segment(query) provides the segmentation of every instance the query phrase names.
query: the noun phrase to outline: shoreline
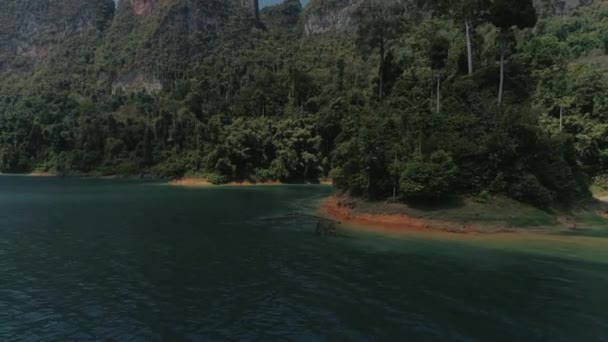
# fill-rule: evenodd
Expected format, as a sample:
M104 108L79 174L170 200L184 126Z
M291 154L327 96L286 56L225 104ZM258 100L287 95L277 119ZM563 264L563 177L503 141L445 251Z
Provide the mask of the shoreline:
M0 176L10 176L29 177L59 177L59 175L55 173L51 172L39 171L33 171L35 172L25 173L0 173Z
M427 212L423 216L419 213L411 214L404 209L404 204L401 211L395 211L394 207L401 204L379 204L370 210L367 203L349 197L332 196L322 200L319 206L320 215L329 219L340 222L348 226L375 232L381 232L393 234L424 233L453 234L465 236L469 236L538 234L546 235L582 231L593 229L587 224L574 218L553 213L554 222L529 226L523 226L478 219L461 219L443 215L432 215ZM493 207L487 207L487 211L492 211Z
M471 224L462 224L411 217L406 215L396 214L383 214L361 213L355 212L353 207L350 207L341 202L339 197L332 196L323 200L320 205L320 210L322 215L330 219L352 226L364 228L368 230L404 233L413 232L425 232L448 233L472 235L481 234L513 233L517 230L506 229L502 229L491 231L484 231Z
M215 184L204 178L191 177L175 178L170 178L156 177L148 175L108 175L86 174L59 174L52 172L38 171L27 173L0 173L0 176L33 177L81 178L100 179L128 179L154 181L160 182L170 186L191 187L207 187L230 186L236 187L265 186L303 185L333 185L332 180L321 180L318 182L286 183L278 181L269 181L261 182L243 181L239 182L235 181L226 183Z
M332 185L332 181L327 181L325 180L318 183L285 183L277 181L273 181L259 182L257 183L249 181L237 182L231 182L219 184L215 184L204 178L199 178L186 177L178 179L170 180L165 184L172 186L191 187L209 187L226 186L239 187L262 186L272 186L295 185Z
M0 173L0 176L24 177L45 178L73 178L96 179L100 179L109 180L116 179L137 180L142 179L140 180L160 181L167 180L161 178L151 177L144 177L136 175L110 175L88 174L80 174L76 173L72 174L60 174L52 172L33 172L29 173Z
M57 174L50 172L33 172L29 174L26 176L35 177L56 177L57 175Z
M170 180L166 184L171 186L192 187L204 187L227 186L270 186L283 185L282 183L276 182L271 182L253 183L248 181L242 182L232 182L219 184L215 184L206 179L202 178L182 178L178 179Z

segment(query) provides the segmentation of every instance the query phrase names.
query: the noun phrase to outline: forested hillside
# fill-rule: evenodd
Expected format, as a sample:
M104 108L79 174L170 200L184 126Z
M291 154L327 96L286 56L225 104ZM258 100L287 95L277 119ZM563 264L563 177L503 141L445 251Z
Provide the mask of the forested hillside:
M237 180L300 182L332 177L337 188L364 197L427 200L450 194L501 194L539 206L566 205L587 197L590 182L608 173L608 4L602 0L579 8L575 2L514 0L402 1L377 1L313 0L304 8L295 0L264 8L257 21L244 0L196 0L120 1L116 10L112 1L71 1L7 0L0 2L0 172L50 171L64 174L145 175L160 177L202 176L219 183Z

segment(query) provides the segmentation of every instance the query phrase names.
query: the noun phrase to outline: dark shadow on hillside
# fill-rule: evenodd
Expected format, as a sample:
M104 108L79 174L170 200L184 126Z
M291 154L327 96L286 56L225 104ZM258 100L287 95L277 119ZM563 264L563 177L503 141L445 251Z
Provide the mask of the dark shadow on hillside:
M445 199L437 200L409 200L402 203L406 204L409 207L413 209L425 211L433 211L455 209L463 208L465 205L465 201L460 197L450 197Z

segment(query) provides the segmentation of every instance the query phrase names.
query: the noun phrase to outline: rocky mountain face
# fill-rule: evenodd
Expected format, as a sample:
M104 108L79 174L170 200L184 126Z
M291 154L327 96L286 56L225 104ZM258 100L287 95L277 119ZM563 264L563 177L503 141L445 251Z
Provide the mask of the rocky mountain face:
M251 10L257 4L257 0L126 0L116 3L112 0L2 0L0 4L0 75L34 74L43 64L46 70L73 73L69 65L63 65L61 59L84 62L76 76L94 78L101 87L110 86L114 89L159 91L162 87L162 79L169 74L182 73L191 61L204 55L215 46L219 36L228 31L237 31L244 34L256 24Z
M353 31L355 28L354 12L359 4L364 0L331 0L327 1L321 0L313 0L307 8L305 17L303 19L303 29L305 35L310 35L330 32Z
M103 46L98 50L99 79L101 83L110 84L114 91L121 89L127 91L144 89L153 93L163 88L163 83L191 71L193 62L206 56L217 47L220 40L226 40L227 35L237 35L246 36L257 24L258 0L130 0L119 2L112 24L106 32Z
M152 92L162 89L164 80L180 73L186 72L193 61L205 56L214 49L218 41L229 35L243 39L253 30L262 28L251 11L259 4L257 0L122 0L115 4L114 0L2 0L0 4L0 75L13 75L34 73L39 65L49 64L54 50L56 56L50 69L80 75L90 72L100 86L118 90L133 91L143 89ZM356 28L354 12L363 0L312 0L302 11L297 0L289 0L278 6L265 9L262 18L269 26L295 25L299 20L304 36L333 32L354 32ZM536 0L541 15L550 15L562 12L593 0ZM83 64L76 74L64 60L78 60ZM268 2L262 1L259 5L264 6Z
M65 0L61 1L43 0L2 0L0 4L0 72L27 72L45 60L56 46L70 40L75 37L81 37L91 35L96 36L100 34L112 19L114 11L114 5L112 0Z
M278 4L264 9L262 12L262 23L269 29L275 28L279 29L283 29L286 27L293 27L298 24L302 7L301 2L297 0L285 0Z
M166 6L171 0L130 0L131 10L137 15L141 15L148 14L159 4Z
M311 35L332 32L353 32L356 28L356 23L353 15L357 7L365 0L312 0L307 8L305 12L305 16L302 20L305 35ZM540 17L544 17L562 14L579 6L592 4L594 0L534 0Z
M134 90L143 89L152 92L162 89L161 81L163 73L176 72L182 69L191 59L195 58L209 49L213 43L214 37L227 21L231 13L236 10L237 1L141 0L120 1L111 25L107 31L103 43L98 52L97 62L100 67L99 80L103 83L110 83L113 89Z

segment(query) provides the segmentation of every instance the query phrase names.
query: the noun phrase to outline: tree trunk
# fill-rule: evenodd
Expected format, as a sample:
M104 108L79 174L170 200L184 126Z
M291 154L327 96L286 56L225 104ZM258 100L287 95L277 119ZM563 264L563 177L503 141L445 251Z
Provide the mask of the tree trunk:
M398 182L399 175L397 171L398 170L397 165L397 153L395 150L394 158L395 176L393 188L393 201L397 200L396 199L396 190Z
M560 112L559 127L559 131L562 132L563 128L563 107L564 106L560 105Z
M437 77L437 81L436 100L436 109L437 113L439 113L441 108L441 77L439 74Z
M382 51L381 54L381 58L379 72L379 78L378 95L381 100L383 96L384 78L384 59Z
M385 66L385 49L383 41L380 45L380 57L379 78L379 87L378 91L379 97L381 100L383 97L384 80Z
M499 107L502 104L504 87L504 80L505 74L504 76L505 52L501 42L500 55L500 79L499 88L498 99L498 103Z
M473 75L473 65L472 46L470 30L470 25L468 19L465 23L466 39L467 54L468 62L468 71L469 75Z
M420 131L419 138L418 155L421 156L422 156L422 144L423 140L422 136L423 134L423 130L421 129Z
M367 191L369 197L371 193L371 166L368 171L368 178Z
M383 73L383 68L381 65L379 75L379 80L378 95L381 100L383 96L384 79L383 81L384 76Z

